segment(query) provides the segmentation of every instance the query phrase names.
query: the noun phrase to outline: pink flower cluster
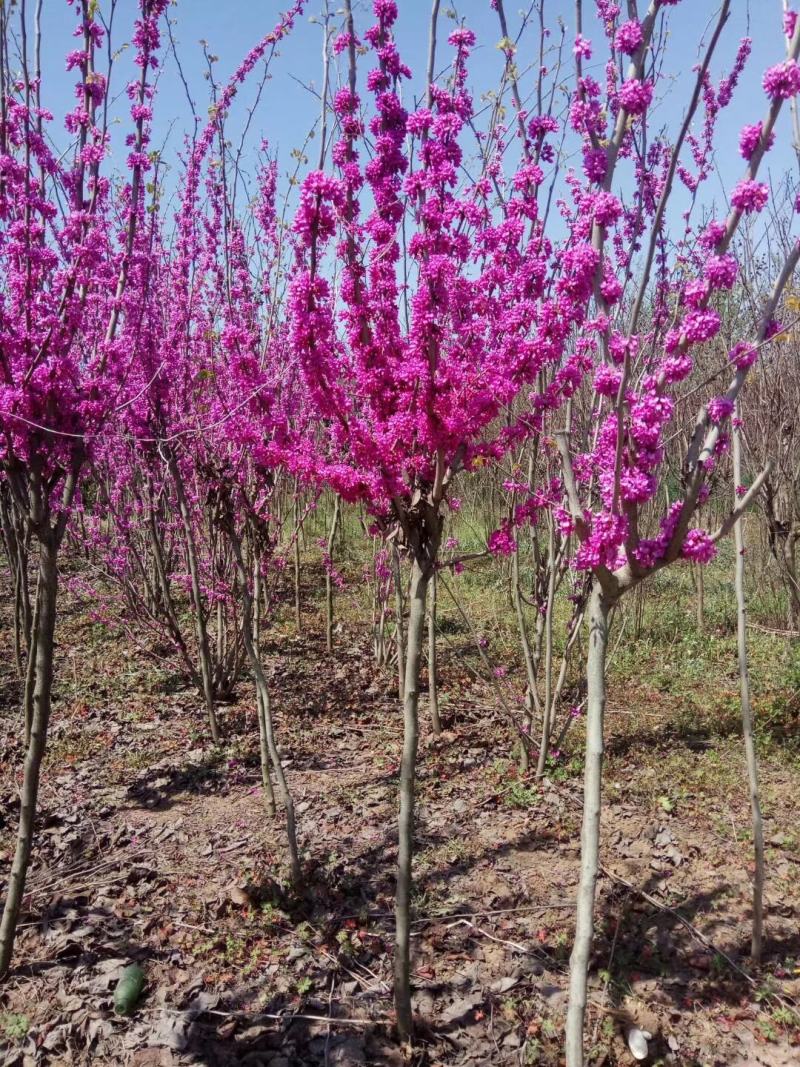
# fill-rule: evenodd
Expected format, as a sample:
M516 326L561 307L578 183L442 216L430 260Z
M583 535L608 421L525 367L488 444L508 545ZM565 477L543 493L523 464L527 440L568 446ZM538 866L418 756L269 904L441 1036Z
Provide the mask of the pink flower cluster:
M767 204L769 197L769 191L766 185L755 180L745 179L737 184L731 196L731 205L738 211L745 213L760 212Z
M654 86L652 82L632 78L624 82L620 88L618 95L618 100L621 107L630 115L641 115L646 111L652 100Z
M773 99L789 100L800 92L800 68L795 60L791 59L767 69L763 77L763 86L766 93Z
M638 50L642 43L643 37L643 33L641 23L636 20L629 20L620 26L615 35L614 42L616 48L625 54L632 55Z

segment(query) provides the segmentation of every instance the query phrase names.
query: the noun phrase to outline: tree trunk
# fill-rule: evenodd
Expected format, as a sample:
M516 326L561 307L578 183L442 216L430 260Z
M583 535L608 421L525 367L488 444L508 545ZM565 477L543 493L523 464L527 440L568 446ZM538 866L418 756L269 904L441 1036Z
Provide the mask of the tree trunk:
M21 530L17 530L16 537L16 545L18 557L18 561L15 573L15 657L18 673L20 673L24 657L22 653L23 643L26 654L30 653L33 643L32 631L33 625L33 616L28 585L28 564L29 554L24 534Z
M36 681L37 650L40 613L40 584L38 581L34 607L33 624L27 660L23 696L23 715L25 746L30 744L34 713L34 697Z
M581 865L576 912L576 932L570 963L569 1000L566 1027L566 1067L584 1067L583 1032L587 995L587 980L593 937L594 902L599 865L599 844L604 733L605 687L605 665L608 641L608 617L612 604L604 595L599 583L594 581L588 609L590 629L587 662L587 684L586 751L584 781L584 802L581 847Z
M745 540L742 519L735 525L735 585L737 605L738 660L740 680L742 723L751 806L751 823L753 838L755 867L753 889L753 907L751 957L754 964L758 965L761 959L763 938L763 894L765 874L765 863L763 825L760 801L758 766L753 729L753 722L750 695L746 622L746 604L744 580L745 560ZM733 425L733 479L735 487L742 484L740 431ZM738 502L734 493L734 505Z
M33 696L33 710L30 739L25 758L20 812L16 848L10 874L0 929L0 977L7 972L11 961L17 924L24 894L27 873L32 849L41 764L45 750L51 707L55 621L58 578L57 571L57 539L53 532L49 531L40 542L37 621L35 647L35 684Z
M705 619L705 615L704 608L705 604L704 589L704 569L702 564L696 564L696 627L698 634L704 633Z
M331 573L335 538L339 522L340 508L340 498L336 495L334 509L327 544L327 551L328 557L326 571L326 649L330 654L333 649L333 628L334 616L333 593L333 581Z
M274 818L276 811L275 797L270 774L270 753L268 739L267 716L261 689L258 685L256 688L259 737L260 761L265 808L269 817Z
M394 976L394 994L399 1036L403 1043L410 1043L413 1035L410 982L410 902L412 879L415 780L418 739L418 705L420 668L424 634L426 597L430 570L423 569L415 557L412 567L408 625L403 718L404 735L400 775L398 837L398 861L395 912L396 918Z
M280 758L275 737L267 680L259 659L253 656L253 650L251 641L248 651L254 673L257 690L260 697L260 706L266 743L275 775L279 793L285 810L291 877L293 885L297 888L301 879L301 872L296 832L296 825L294 805Z
M280 797L285 809L292 883L296 886L300 884L301 872L297 842L294 806L277 747L271 710L268 684L253 637L253 598L250 592L247 572L238 538L232 530L228 532L240 582L242 601L242 634L246 652L253 672L257 693L260 736L263 730L263 738L271 760ZM268 791L265 783L265 793L268 805L271 784ZM264 770L262 745L262 780Z
M541 740L536 772L536 778L544 776L548 756L552 729L553 654L553 619L556 584L556 559L554 517L549 513L548 522L548 591L546 607L545 626L544 701L543 707Z
M395 592L396 633L395 637L396 643L398 678L398 698L403 702L406 671L404 660L405 643L404 638L402 577L399 553L395 545L393 547L393 573Z
M275 798L270 773L270 762L269 747L267 741L267 728L265 711L260 688L256 688L257 703L257 712L259 731L259 741L260 761L265 808L269 817L274 818L276 811ZM256 558L253 567L253 596L252 619L253 643L256 654L260 660L261 636L261 592L262 582L258 558Z
M436 572L434 571L429 582L430 598L428 617L428 662L429 684L429 708L433 732L437 736L441 735L442 729L439 711L437 665L437 641L436 637L437 615L437 583Z
M203 610L198 561L191 519L186 498L181 475L174 457L169 457L169 466L173 479L186 542L194 616L202 683L211 736L214 744L218 744L220 739L213 694L211 660L207 626Z
M519 770L521 774L527 773L530 765L530 738L533 721L534 702L536 698L537 672L525 618L520 585L519 554L519 545L515 544L512 565L513 586L512 586L513 600L526 669L527 683L522 728L522 736L520 741Z
M294 573L294 603L295 625L299 635L302 629L301 599L300 590L300 535L301 531L300 520L299 481L296 479L295 486L294 515L295 525L293 551Z
M23 524L11 511L4 498L0 495L0 527L8 561L10 575L14 590L14 654L18 676L23 677L23 643L26 653L30 652L32 640L32 612L28 584L28 543Z
M151 502L149 508L149 529L155 575L158 581L153 590L154 602L159 598L171 637L175 641L193 684L199 688L205 701L205 693L181 629L176 612L170 584L167 573L167 565L158 526L158 521Z

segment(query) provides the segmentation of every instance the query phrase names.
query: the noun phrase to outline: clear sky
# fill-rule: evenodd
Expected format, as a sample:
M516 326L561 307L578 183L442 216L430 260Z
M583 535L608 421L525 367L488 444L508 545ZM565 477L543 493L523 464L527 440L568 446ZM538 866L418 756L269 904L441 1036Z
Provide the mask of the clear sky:
M205 116L210 94L201 40L218 59L213 65L215 79L222 84L257 40L274 25L284 4L271 0L179 0L168 8L181 65L201 117ZM321 12L323 0L311 0L291 37L283 44L250 126L248 141L253 147L265 136L278 154L283 175L294 166L290 151L301 146L320 109L311 89L320 87L322 27L311 20ZM732 12L712 69L716 77L729 68L739 40L747 34L754 38L753 54L738 92L721 120L718 165L726 187L730 189L742 167L736 144L741 125L759 120L767 104L760 82L763 70L782 58L785 46L781 33L781 0L760 0L752 8L747 0L732 0ZM665 66L669 78L663 85L657 118L674 127L679 121L693 83L692 67L697 58L699 41L718 8L717 0L685 0L669 10L670 39ZM454 8L479 37L471 67L471 82L476 95L497 85L502 68L499 23L487 0L460 0L456 6L442 0L439 56L448 61L447 34L454 23L445 13ZM44 99L60 120L72 101L75 73L65 73L63 57L75 45L71 37L76 12L63 0L44 0L43 41ZM166 145L165 159L174 159L191 124L190 110L174 57L168 53L160 80L154 146ZM416 75L410 94L423 94L430 0L399 0L398 42L404 58ZM545 0L546 22L555 28L559 19L565 24L569 48L574 37L574 0ZM116 64L111 93L118 98L112 110L124 123L128 102L118 94L131 75L130 50L123 50ZM113 38L117 49L128 40L137 5L135 0L117 0ZM227 129L232 140L237 141L258 81L257 72L237 99ZM788 119L769 162L774 174L795 166L788 145ZM521 70L534 63L538 45L536 34L529 31L522 39L518 55ZM592 0L585 0L585 34L597 41L601 40ZM355 0L356 22L361 31L372 22L371 5ZM512 38L519 26L520 0L505 0ZM599 45L595 73L601 81L603 50ZM705 196L720 194L720 183L714 180ZM111 0L100 0L100 11L109 12ZM315 159L318 149L312 141L309 155ZM331 11L341 10L335 0L330 0Z

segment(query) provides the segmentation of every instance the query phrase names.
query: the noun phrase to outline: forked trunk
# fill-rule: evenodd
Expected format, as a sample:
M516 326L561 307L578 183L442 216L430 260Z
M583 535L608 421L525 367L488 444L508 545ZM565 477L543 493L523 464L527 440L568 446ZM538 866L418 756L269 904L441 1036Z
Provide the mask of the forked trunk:
M415 558L412 563L405 672L403 719L403 747L400 774L398 832L398 861L395 912L396 920L394 974L394 995L399 1036L403 1043L410 1043L413 1035L410 983L410 908L414 829L414 809L416 762L418 743L418 704L420 671L424 634L426 597L430 571L424 569Z
M275 737L268 686L260 661L254 654L252 642L249 642L248 653L254 673L259 703L260 728L263 728L266 745L273 767L280 797L285 809L286 825L292 883L295 887L299 885L301 878L301 872L296 832L296 825L294 805L280 758ZM270 784L267 800L268 807L272 790ZM274 796L272 802L274 812Z
M584 1067L583 1034L587 996L587 982L594 930L594 904L599 865L599 844L604 743L605 667L608 642L608 618L612 604L604 595L599 583L595 581L591 593L588 612L590 629L587 662L587 685L586 748L584 782L584 801L581 846L581 866L576 911L576 932L570 961L569 1000L566 1024L566 1067Z
M33 842L41 764L45 750L51 707L54 641L58 576L57 571L57 538L49 530L47 536L40 542L39 571L35 644L35 683L33 689L32 716L30 738L25 758L20 813L15 853L10 873L0 928L0 977L7 972L11 961L16 930L23 897Z

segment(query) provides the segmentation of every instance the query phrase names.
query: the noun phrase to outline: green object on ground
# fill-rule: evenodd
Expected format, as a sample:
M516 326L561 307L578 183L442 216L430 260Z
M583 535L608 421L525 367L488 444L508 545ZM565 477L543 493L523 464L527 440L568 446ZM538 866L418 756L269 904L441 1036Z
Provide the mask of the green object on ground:
M134 1011L138 1003L144 985L145 977L143 969L137 964L132 964L125 968L117 984L114 995L114 1008L117 1013L127 1015Z

